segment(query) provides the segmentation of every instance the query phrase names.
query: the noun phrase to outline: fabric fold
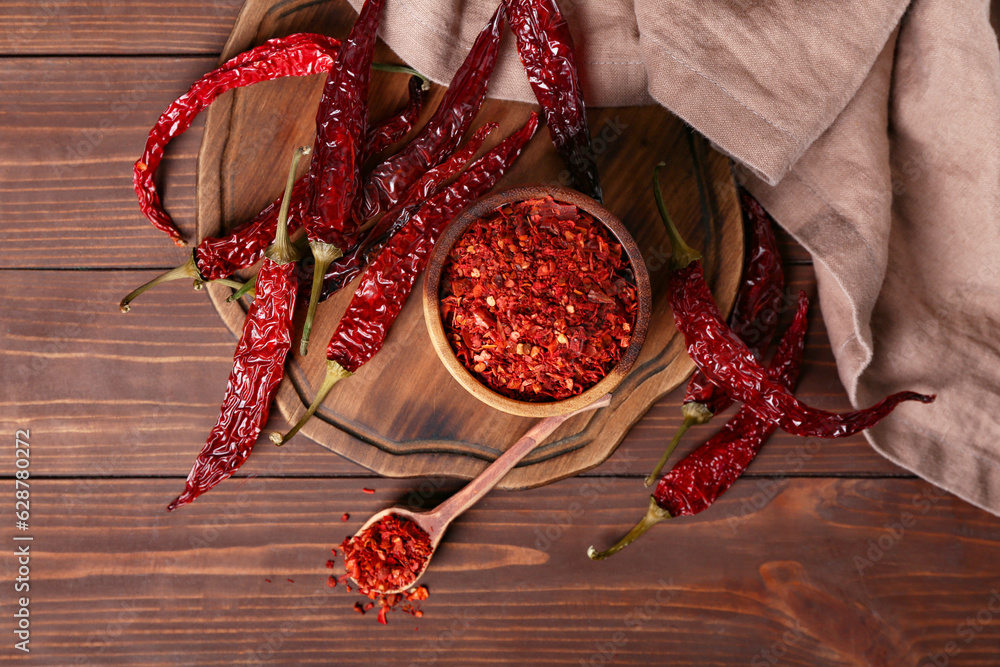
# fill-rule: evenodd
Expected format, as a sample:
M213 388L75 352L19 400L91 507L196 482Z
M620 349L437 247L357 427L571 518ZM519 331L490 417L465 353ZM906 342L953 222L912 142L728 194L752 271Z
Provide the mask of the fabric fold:
M587 102L595 107L661 103L698 130L737 163L737 173L768 210L813 256L823 313L841 379L853 404L867 406L888 393L905 389L939 394L934 405L905 404L866 436L875 449L894 462L978 506L1000 515L1000 250L1000 55L989 19L989 0L817 0L806 3L796 0L558 0L576 41ZM438 82L448 81L496 4L494 0L399 0L388 3L381 36L402 58ZM507 41L489 93L497 98L534 101L513 45Z

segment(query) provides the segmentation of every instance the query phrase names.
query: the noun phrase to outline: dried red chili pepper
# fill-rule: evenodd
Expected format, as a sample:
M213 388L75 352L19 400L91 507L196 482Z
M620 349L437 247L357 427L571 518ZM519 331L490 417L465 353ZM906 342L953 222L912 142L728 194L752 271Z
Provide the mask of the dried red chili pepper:
M340 547L344 555L347 574L356 581L362 594L367 595L373 592L383 594L387 591L405 588L414 582L433 550L429 535L410 519L393 514L389 514L357 534L344 540Z
M516 39L519 56L526 71L529 82L544 113L552 141L568 167L575 187L601 202L602 194L587 120L583 93L571 35L566 21L554 0L504 0L508 19Z
M373 170L365 180L361 217L367 220L388 209L401 198L423 172L441 162L454 151L469 128L485 97L488 81L496 63L503 24L502 7L498 7L490 21L477 38L465 60L455 74L438 108L424 127L407 146Z
M314 260L314 272L308 309L300 341L300 354L306 354L325 273L330 264L354 244L361 222L362 182L361 171L365 157L364 142L366 136L368 111L367 102L370 74L383 0L365 0L348 38L343 44L325 85L316 118L315 155L309 170L309 208L304 224Z
M135 163L133 179L141 210L153 225L170 236L178 246L186 245L178 228L163 208L154 180L167 143L188 129L196 116L222 93L235 88L286 76L302 76L324 72L330 68L338 51L339 41L325 36L299 32L288 37L269 40L262 45L239 55L197 80L187 92L170 105L150 131L141 158Z
M371 260L409 220L412 215L443 183L457 174L481 147L487 135L498 127L497 123L488 123L478 130L463 147L444 162L426 172L409 190L403 198L368 231L362 241L343 256L331 264L324 278L323 299L337 291L350 282L366 267Z
M563 204L548 196L506 204L472 223L452 249L442 274L441 307L446 335L459 361L484 384L502 395L525 401L559 400L582 393L603 378L618 362L630 342L637 306L634 275L621 246L602 223L572 204Z
M136 163L134 178L141 209L154 225L172 235L177 228L162 206L155 184L155 173L169 141L186 131L197 115L226 90L283 76L302 76L329 69L339 46L339 41L321 36L301 33L290 37L271 40L260 47L243 53L203 77L167 109L150 132L143 155ZM237 270L250 266L260 259L273 238L281 200L280 196L252 219L234 228L225 237L208 237L201 241L188 261L136 289L121 301L120 309L128 313L130 302L148 289L164 282L185 278L193 279L196 285L209 281L219 281L234 287L241 285L224 280ZM366 140L366 155L373 155L408 132L418 118L425 94L426 79L408 67L375 63L373 68L411 73L410 100L402 111L369 128ZM309 183L303 178L296 182L288 222L290 233L301 227ZM316 58L309 60L309 48L316 41Z
M168 511L188 503L233 474L247 459L268 416L271 403L284 373L284 362L290 348L293 329L292 317L297 293L296 261L300 258L297 249L291 244L285 221L296 169L300 156L309 152L309 148L299 148L294 155L285 192L285 200L274 240L267 252L259 274L256 296L247 314L218 420L187 478L184 491L167 507Z
M378 124L368 128L365 143L365 151L366 159L381 152L390 145L401 139L411 129L418 119L429 87L427 80L419 76L411 76L409 84L409 101L402 111Z
M748 407L743 407L720 431L677 464L672 470L661 478L653 494L646 514L628 534L606 551L598 552L591 546L588 550L588 557L600 561L618 552L643 534L656 523L676 516L697 514L710 506L743 474L762 446L777 429L777 425L760 417ZM767 370L767 376L791 392L797 379L803 354L807 324L808 298L800 292L798 309L794 321L785 334Z
M837 414L811 407L799 401L778 383L770 379L747 347L724 322L704 278L699 254L686 245L664 209L660 207L673 247L668 289L668 296L677 329L684 337L688 353L708 379L722 389L733 399L743 403L763 418L776 423L784 430L795 435L825 438L845 437L873 426L890 413L900 402L912 400L929 404L936 397L909 391L893 394L870 408L841 414ZM654 189L658 190L659 185L654 171Z
M784 290L784 273L769 216L755 199L741 188L739 193L748 237L744 276L729 323L735 334L746 343L751 352L758 358L765 352L773 337ZM696 369L688 384L682 407L683 421L661 458L644 482L646 486L652 486L659 477L661 471L683 436L691 426L708 423L712 418L730 406L733 402L726 393L708 380L704 373ZM662 197L658 195L658 206L662 206Z
M422 205L408 222L381 251L368 267L327 348L327 372L313 402L291 431L284 436L274 432L270 438L279 446L294 436L314 413L336 383L352 374L372 357L381 347L393 322L400 312L428 258L430 252L443 229L459 212L490 189L514 162L537 128L538 115L533 112L523 127L481 157L449 186L439 191Z

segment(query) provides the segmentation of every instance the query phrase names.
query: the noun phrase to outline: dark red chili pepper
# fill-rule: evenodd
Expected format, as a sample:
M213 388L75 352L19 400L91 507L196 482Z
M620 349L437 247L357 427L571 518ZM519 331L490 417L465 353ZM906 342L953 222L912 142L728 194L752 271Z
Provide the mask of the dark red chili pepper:
M477 160L449 186L440 190L422 205L409 221L380 252L367 269L327 348L327 374L314 400L304 415L286 436L274 432L270 439L280 445L295 435L313 414L336 383L352 374L380 349L393 322L400 312L428 258L430 252L443 229L458 213L491 188L514 162L537 128L538 116L533 112L523 127Z
M928 403L936 397L907 391L894 394L868 409L840 414L836 414L808 406L797 399L778 383L771 381L752 353L724 322L705 280L699 255L684 243L662 204L662 198L657 199L673 248L668 289L668 296L677 329L684 337L688 353L708 379L722 389L733 399L743 403L763 418L776 423L784 430L795 435L824 438L845 437L873 426L890 413L901 402L911 400ZM654 171L654 188L659 188Z
M504 0L508 19L516 38L519 55L528 76L528 80L543 111L553 143L568 167L575 187L601 202L602 194L587 121L583 94L571 35L566 21L554 0Z
M309 153L309 148L301 148L296 151L289 174L282 211L274 242L267 251L258 276L255 298L247 314L219 417L187 478L184 491L167 507L168 511L188 503L233 474L247 459L268 416L271 403L284 374L284 363L292 342L293 324L292 319L297 293L297 269L298 251L290 241L285 222L299 156Z
M741 188L740 197L748 239L744 276L729 323L735 334L746 343L757 359L765 352L773 337L784 288L784 274L769 216L755 199ZM647 487L653 485L659 477L662 469L685 433L693 425L706 423L731 405L732 401L726 393L708 380L704 373L696 369L688 384L682 407L683 421L661 458L644 482Z
M164 153L165 146L174 138L187 130L197 115L220 95L228 90L286 76L303 76L329 71L338 52L339 41L325 36L299 32L288 37L272 39L260 46L243 53L203 76L191 86L189 90L167 108L149 133L142 155L135 164L133 179L141 210L153 225L170 236L178 246L186 245L178 228L163 208L154 180L155 175Z
M308 309L300 341L300 354L306 354L325 273L329 265L353 245L361 225L362 179L361 172L365 156L364 142L367 131L367 101L372 61L383 0L366 0L348 38L343 44L326 82L316 117L315 155L309 170L309 206L304 224L314 261L314 272Z
M682 515L694 515L708 508L743 474L762 446L777 429L777 425L759 417L749 407L743 407L719 432L678 463L670 472L663 476L652 495L646 515L626 536L606 551L598 552L592 547L587 551L591 559L601 560L618 552L660 521ZM791 392L797 379L803 354L807 324L808 298L800 292L798 309L794 321L785 334L767 370L767 376Z
M489 123L478 130L465 146L440 165L427 171L409 190L405 196L368 231L362 241L331 265L324 279L323 299L337 291L354 279L381 249L409 220L415 210L437 191L441 184L461 171L464 166L481 147L487 135L497 127L497 123Z
M361 213L363 219L369 219L388 209L400 199L421 174L442 161L453 152L470 126L484 99L489 78L496 63L503 24L502 7L498 7L490 21L477 38L465 60L456 73L440 105L426 125L406 147L374 169L365 180L363 201Z
M378 124L368 127L365 142L365 151L366 159L381 152L390 145L401 139L411 129L418 119L425 99L428 86L425 80L418 76L412 76L409 83L409 101L402 111Z
M200 242L187 262L157 277L133 291L122 300L120 307L123 312L128 312L132 300L149 289L164 282L185 278L192 279L196 285L210 281L222 282L236 288L242 287L238 282L229 283L225 279L239 270L250 266L260 260L275 234L275 226L282 200L280 196L252 219L233 228L226 236L205 238ZM367 155L374 155L406 134L417 120L422 106L425 90L424 79L416 74L411 78L409 103L400 112L369 128L365 149ZM291 234L301 227L308 198L308 180L304 177L297 181L293 190L291 206L287 223ZM396 65L383 65L376 63L373 68L412 72L409 68ZM252 53L247 52L236 58Z

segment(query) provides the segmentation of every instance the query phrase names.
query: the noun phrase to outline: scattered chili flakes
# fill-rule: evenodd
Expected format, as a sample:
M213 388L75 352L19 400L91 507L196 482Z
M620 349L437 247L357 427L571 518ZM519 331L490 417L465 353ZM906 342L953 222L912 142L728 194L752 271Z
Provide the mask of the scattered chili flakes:
M265 582L270 583L271 583L271 580L265 578Z
M331 575L327 578L327 586L333 588L353 577L359 584L358 592L369 597L367 603L355 602L354 611L363 614L379 605L378 622L387 626L387 613L395 608L416 618L424 617L419 603L429 598L429 590L423 585L413 587L401 593L385 594L383 592L406 584L389 583L390 578L413 581L430 553L430 540L426 533L410 520L390 514L357 536L349 536L341 546L348 571L339 577ZM332 568L336 562L328 560L325 567ZM353 590L348 583L345 588L349 593ZM362 564L370 568L362 572ZM330 549L336 557L338 550Z
M345 522L349 521L350 517L350 516L348 513L344 513L341 518L342 522Z
M363 488L362 491L367 494L374 494L377 492L373 489L369 488Z
M413 582L432 552L430 538L424 530L411 520L390 513L357 535L345 539L341 546L344 555L347 572L358 584L361 594L379 593L408 586Z
M293 580L289 578L289 579L286 580L290 583L294 583L294 580Z
M598 382L615 366L630 343L637 307L634 273L622 247L604 225L574 205L561 203L548 196L504 205L473 223L450 251L441 281L441 310L447 336L460 362L492 390L517 400L536 401L560 400L581 393Z

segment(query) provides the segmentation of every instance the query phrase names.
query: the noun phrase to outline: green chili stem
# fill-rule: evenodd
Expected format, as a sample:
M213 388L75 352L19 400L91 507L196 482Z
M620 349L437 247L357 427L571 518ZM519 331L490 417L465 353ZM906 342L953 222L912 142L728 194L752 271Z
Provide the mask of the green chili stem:
M227 302L235 302L245 295L253 293L255 288L257 276L255 275L243 283L238 285L236 291L227 298Z
M300 354L306 356L308 348L308 343L324 281L325 273L332 262L342 256L342 251L332 244L321 242L309 242L315 263L311 293L306 318L304 323L300 345Z
M682 405L683 422L654 469L645 480L645 486L649 487L656 483L663 468L676 448L684 434L693 425L705 424L713 418L714 414L704 404L697 402L689 402Z
M291 203L291 196L294 186L299 162L302 156L311 154L310 146L301 146L294 151L290 167L275 229L275 238L272 244L265 252L265 256L278 264L286 264L297 261L301 256L298 250L291 242L288 230L287 221Z
M404 73L418 77L422 82L421 89L426 92L430 87L430 82L428 78L409 66L397 64L375 62L371 65L373 69L387 72Z
M692 420L685 418L681 425L658 462L654 468L644 481L644 485L648 488L657 482L663 468L676 448L684 434L694 423Z
M214 280L208 281L213 284L217 284L235 289L239 289L242 288L243 284L236 280L228 278L222 278ZM200 288L203 283L199 283L196 287L196 289L200 289Z
M648 510L642 519L628 533L609 549L599 552L592 546L588 548L588 557L594 560L603 560L613 555L630 544L653 526L664 520L672 518L670 514L656 503L655 498L651 496Z
M661 167L666 166L663 161L654 168L653 181L654 195L660 216L664 224L672 246L671 269L676 270L687 266L692 262L702 258L701 254L686 244L669 215L662 197L658 174Z
M345 369L336 362L327 360L327 371L322 384L319 389L316 396L304 414L289 432L284 435L277 432L271 432L270 439L275 445L281 446L290 440L305 424L313 415L337 382L353 374Z
M151 288L165 282L186 278L190 278L196 281L203 280L195 262L193 251L191 256L184 264L169 270L137 288L131 292L120 301L120 309L122 313L127 313L130 309L130 304L135 298Z

